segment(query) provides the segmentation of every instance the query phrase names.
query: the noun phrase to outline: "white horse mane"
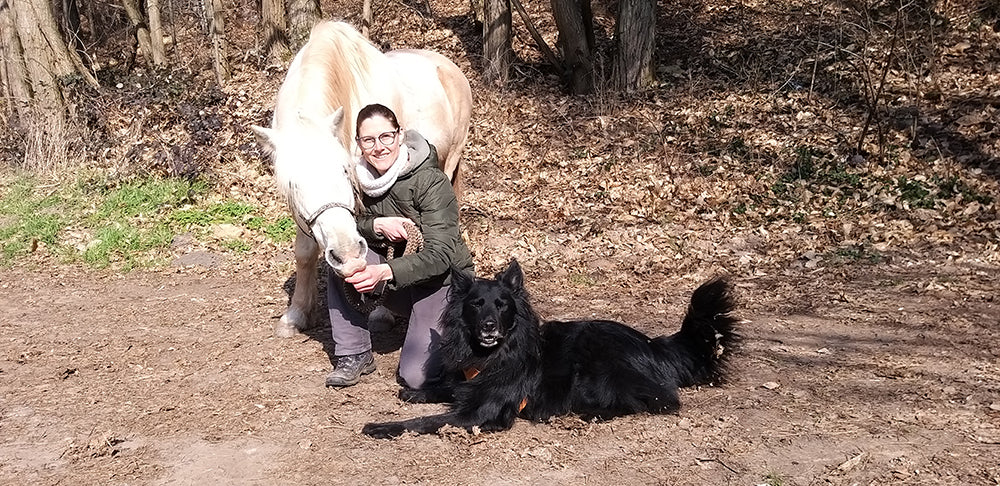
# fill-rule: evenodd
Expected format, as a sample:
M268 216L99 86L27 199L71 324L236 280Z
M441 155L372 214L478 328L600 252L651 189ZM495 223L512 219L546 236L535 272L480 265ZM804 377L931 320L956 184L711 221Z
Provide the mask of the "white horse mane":
M355 125L354 118L361 107L376 100L392 108L395 103L394 79L384 55L348 24L337 22L322 22L314 28L307 43L294 59L281 90L272 126L280 129L282 135L291 139L284 141L283 151L316 150L317 141L324 140L330 132L329 117L339 108L343 107L343 117L337 139L348 154L348 160L341 160L332 153L323 160L337 159L347 167L352 186L357 187L353 169L354 159L358 155L354 139ZM343 170L335 164L304 164L303 160L317 157L292 152L291 156L284 156L276 161L275 172L279 190L287 193L292 182L344 176L330 172Z

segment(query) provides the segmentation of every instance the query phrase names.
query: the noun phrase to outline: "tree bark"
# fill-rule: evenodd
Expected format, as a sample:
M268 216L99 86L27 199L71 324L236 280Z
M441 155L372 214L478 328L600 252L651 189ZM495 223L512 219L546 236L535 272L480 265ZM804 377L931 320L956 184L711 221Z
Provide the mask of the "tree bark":
M287 28L287 22L285 12L285 0L261 0L262 37L263 41L262 50L264 57L269 61L281 61L290 56L290 49Z
M653 63L653 52L655 48L655 0L622 0L619 4L618 16L615 32L615 41L616 49L612 62L612 83L616 89L624 91L642 91L656 84Z
M362 11L362 26L361 33L365 38L370 39L370 32L373 21L372 0L363 0Z
M23 157L20 161L24 168L47 170L63 165L68 159L72 143L66 102L63 93L64 86L83 79L96 86L96 79L84 68L75 50L71 50L60 34L50 0L0 0L0 52L2 59L3 94L8 100L8 118L13 129L23 134Z
M293 46L296 49L307 41L312 28L321 18L321 9L318 0L287 0L287 14L289 30L289 37Z
M151 55L153 50L152 45L151 35L144 17L139 8L136 0L122 0L122 5L135 33L135 36L148 66L155 66Z
M559 34L557 46L562 51L565 71L563 75L564 81L571 93L578 94L586 94L594 91L594 72L593 49L594 37L592 13L589 0L551 0L553 10L553 14Z
M212 43L213 55L213 68L219 85L224 85L231 77L231 67L228 60L228 45L225 37L224 18L224 8L221 0L204 0L204 5L209 15L210 23L210 35Z
M15 115L22 112L24 107L28 105L32 97L32 92L25 63L25 58L22 46L14 26L13 12L9 0L0 0L0 57L0 63L3 67L2 74L3 97L9 101L7 108L10 115Z
M483 26L484 48L484 76L486 81L501 86L506 86L509 79L509 71L513 56L511 30L512 15L509 0L484 0L484 20Z
M37 18L35 9L30 0L10 0L11 12L13 16L15 34L21 44L26 75L31 88L31 99L42 111L59 117L63 116L63 98L58 82L59 78L72 72L72 65L65 59L61 60L49 46L46 37L40 27L41 19Z
M163 40L164 36L160 13L159 0L146 0L149 23L149 31L151 42L151 55L154 66L161 67L166 64L166 58L164 44Z

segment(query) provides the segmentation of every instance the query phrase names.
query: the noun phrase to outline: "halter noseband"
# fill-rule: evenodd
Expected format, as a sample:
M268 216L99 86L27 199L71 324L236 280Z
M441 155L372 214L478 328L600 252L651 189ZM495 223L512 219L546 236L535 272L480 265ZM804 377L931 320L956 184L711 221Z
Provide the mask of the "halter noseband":
M301 232L315 241L315 237L311 229L312 226L321 214L332 208L339 208L347 210L353 218L355 215L354 207L344 203L338 202L330 202L321 206L307 217L303 218L303 223L305 223L305 229L300 222L300 218L293 218Z

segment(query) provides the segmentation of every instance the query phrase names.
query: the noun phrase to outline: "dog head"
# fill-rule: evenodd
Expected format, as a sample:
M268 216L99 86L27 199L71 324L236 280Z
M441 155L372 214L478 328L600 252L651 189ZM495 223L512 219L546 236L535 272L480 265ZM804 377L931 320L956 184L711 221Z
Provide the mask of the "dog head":
M523 274L517 260L512 260L507 269L497 274L494 279L479 279L460 270L452 270L452 299L461 305L461 317L472 341L485 349L491 349L503 343L517 326L518 305L523 305L524 294Z

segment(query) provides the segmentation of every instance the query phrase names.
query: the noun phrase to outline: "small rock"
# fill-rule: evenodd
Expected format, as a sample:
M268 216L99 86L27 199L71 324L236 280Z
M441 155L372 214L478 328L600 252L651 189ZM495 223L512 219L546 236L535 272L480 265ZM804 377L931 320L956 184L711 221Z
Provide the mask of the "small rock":
M222 261L222 257L212 253L204 251L197 251L178 257L171 262L172 266L176 267L199 266L207 268L215 268L219 266Z
M223 240L239 239L243 234L243 228L232 224L220 224L212 227L211 229L213 237Z

